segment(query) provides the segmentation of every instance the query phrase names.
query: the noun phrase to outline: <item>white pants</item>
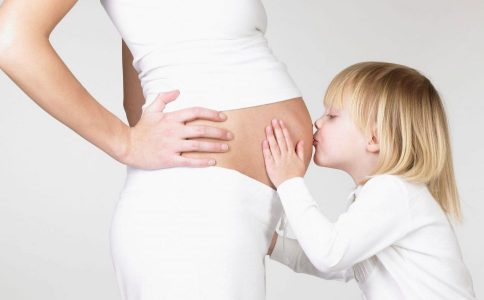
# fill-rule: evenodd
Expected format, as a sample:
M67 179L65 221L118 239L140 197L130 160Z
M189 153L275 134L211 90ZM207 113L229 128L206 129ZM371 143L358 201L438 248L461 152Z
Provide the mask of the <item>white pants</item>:
M236 170L214 166L202 168L178 167L150 171L128 167L127 179L114 212L111 227L111 253L122 300L196 300L200 299L215 300L265 300L265 257L277 224L282 213L282 206L276 190Z

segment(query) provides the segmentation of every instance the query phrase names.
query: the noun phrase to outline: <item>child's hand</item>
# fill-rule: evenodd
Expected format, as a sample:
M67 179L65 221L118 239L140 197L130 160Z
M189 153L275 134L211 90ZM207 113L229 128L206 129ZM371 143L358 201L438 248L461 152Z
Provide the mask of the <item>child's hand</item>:
M302 140L298 142L296 152L288 131L283 122L273 118L271 126L266 127L266 132L267 140L263 141L263 152L266 169L269 177L273 184L278 188L280 184L289 179L296 177L304 177L306 168L304 163L303 142ZM275 132L275 137L273 131L273 127Z

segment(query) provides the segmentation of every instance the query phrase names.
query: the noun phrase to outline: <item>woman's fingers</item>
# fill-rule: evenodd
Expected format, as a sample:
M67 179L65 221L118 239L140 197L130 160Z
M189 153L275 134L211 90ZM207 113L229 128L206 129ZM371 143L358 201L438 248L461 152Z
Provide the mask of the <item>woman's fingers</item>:
M203 141L191 140L183 140L178 150L180 152L226 152L228 149L228 145L223 143L216 143ZM223 148L225 144L226 148Z
M204 107L192 107L175 111L166 113L170 118L173 117L177 121L183 123L194 120L198 119L202 119L221 122L227 119L226 115L218 111L209 109Z
M175 91L165 92L159 93L158 95L152 103L146 107L145 111L150 112L156 112L158 113L163 111L166 105L167 104L172 101L176 100L176 99L179 95L179 91L177 90L173 90Z
M281 150L281 154L285 154L286 151L287 153L287 145L284 137L284 133L283 133L278 120L277 119L273 119L272 122L272 126L274 129L274 130L278 145Z
M211 166L215 165L216 161L214 159L210 158L190 158L182 156L176 156L172 158L175 166L197 167L204 167ZM213 161L213 164L210 164L210 161Z
M184 124L189 121L197 119L204 119L212 121L217 121L219 122L224 121L227 119L226 115L217 111L209 109L202 107L191 107L193 108L184 109L167 113L165 114L165 118L172 120L175 120ZM181 138L192 138L199 137L212 138L224 140L231 140L234 136L232 132L220 128L203 125L184 125L185 129L184 127ZM225 117L221 117L222 114Z
M220 128L203 125L184 125L182 131L181 138L191 138L202 137L218 139L223 140L230 140L233 138L233 134L229 131Z

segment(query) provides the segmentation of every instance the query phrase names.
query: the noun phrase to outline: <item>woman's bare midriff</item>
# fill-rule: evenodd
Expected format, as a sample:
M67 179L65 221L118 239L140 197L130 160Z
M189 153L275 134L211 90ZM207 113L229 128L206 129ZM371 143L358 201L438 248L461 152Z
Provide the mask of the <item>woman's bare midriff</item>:
M186 122L186 125L207 125L228 130L234 134L234 138L228 141L217 140L206 138L192 138L189 140L196 140L226 143L230 147L227 151L219 153L195 152L185 152L180 155L185 157L198 158L205 158L209 157L216 160L215 166L227 168L236 170L275 189L266 172L262 149L262 143L266 138L265 127L271 124L271 119L281 119L287 127L294 145L300 140L304 140L305 165L307 171L312 155L313 124L307 108L302 98L300 97L263 105L231 110L221 111L227 115L227 120L223 122L217 122L206 120L197 120Z

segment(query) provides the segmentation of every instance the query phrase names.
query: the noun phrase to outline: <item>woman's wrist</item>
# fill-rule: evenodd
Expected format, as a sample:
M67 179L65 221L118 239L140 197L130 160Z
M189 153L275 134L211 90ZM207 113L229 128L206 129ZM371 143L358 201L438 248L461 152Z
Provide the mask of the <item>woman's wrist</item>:
M131 127L130 127L120 120L118 119L119 122L117 126L118 126L117 132L111 142L109 148L111 149L109 155L118 161L124 164L128 164L129 151L130 137L130 133Z

